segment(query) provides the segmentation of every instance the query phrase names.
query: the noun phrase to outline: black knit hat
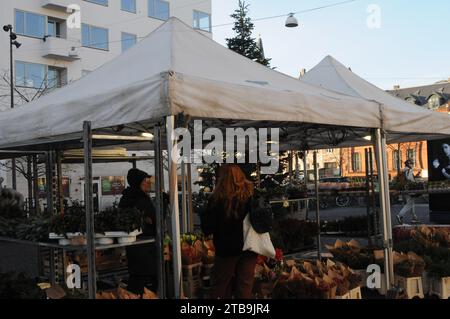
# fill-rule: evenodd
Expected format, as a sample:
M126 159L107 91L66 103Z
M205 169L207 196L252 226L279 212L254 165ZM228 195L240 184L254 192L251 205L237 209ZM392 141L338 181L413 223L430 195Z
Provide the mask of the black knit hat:
M140 187L140 186L142 182L145 178L149 178L152 177L145 172L138 169L134 169L134 168L129 170L127 177L128 184L133 188L134 187Z

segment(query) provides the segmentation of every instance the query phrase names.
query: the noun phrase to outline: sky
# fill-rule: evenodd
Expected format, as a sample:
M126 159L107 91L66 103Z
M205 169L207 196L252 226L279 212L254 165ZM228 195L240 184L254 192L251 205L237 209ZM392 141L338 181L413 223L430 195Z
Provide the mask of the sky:
M345 65L351 67L352 71L372 83L383 89L392 89L394 85L400 85L402 88L430 84L450 78L450 0L356 0L349 3L315 11L296 14L300 28L288 28L284 26L286 17L255 22L254 37L262 36L266 57L272 58L271 65L281 72L298 78L301 68L309 70L317 64L327 55L331 55ZM342 0L245 0L250 6L250 17L256 19L302 11L344 1ZM229 16L237 8L238 0L212 0L213 18L213 36L216 42L226 45L225 39L233 36L232 25L220 26L234 21Z

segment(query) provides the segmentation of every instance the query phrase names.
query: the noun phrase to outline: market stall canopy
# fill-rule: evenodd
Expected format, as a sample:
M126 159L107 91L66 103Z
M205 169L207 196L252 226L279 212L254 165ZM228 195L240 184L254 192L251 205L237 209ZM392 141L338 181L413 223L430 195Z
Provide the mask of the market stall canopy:
M378 104L363 99L329 91L293 78L252 61L224 47L175 18L171 18L128 51L79 80L23 106L0 114L0 149L12 148L39 143L63 142L66 138L78 139L84 121L91 121L93 129L114 127L122 124L137 123L160 119L165 116L183 113L194 118L223 119L280 122L298 122L369 128L379 127L381 122Z
M326 89L356 97L374 101L381 104L381 113L383 121L383 128L389 132L408 133L422 133L424 138L430 137L426 134L439 134L450 135L450 116L445 113L440 113L409 103L394 96L371 84L357 75L331 56L327 56L316 66L304 75L301 80L321 87ZM408 140L408 136L398 136L399 140Z

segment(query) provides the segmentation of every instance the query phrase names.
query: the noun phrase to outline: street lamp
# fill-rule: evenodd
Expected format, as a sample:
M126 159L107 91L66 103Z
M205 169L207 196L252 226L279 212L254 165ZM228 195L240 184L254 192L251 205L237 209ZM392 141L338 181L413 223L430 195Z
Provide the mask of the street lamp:
M15 46L17 50L21 45L22 44L17 41L17 37L16 33L13 32L13 28L11 24L3 26L3 30L8 33L9 31L10 43L10 84L11 104L11 108L14 108L14 80L13 59L13 46ZM17 190L16 166L16 160L14 157L12 160L12 189Z
M295 18L294 13L290 13L285 23L285 26L289 28L294 28L299 26L299 24L297 18Z

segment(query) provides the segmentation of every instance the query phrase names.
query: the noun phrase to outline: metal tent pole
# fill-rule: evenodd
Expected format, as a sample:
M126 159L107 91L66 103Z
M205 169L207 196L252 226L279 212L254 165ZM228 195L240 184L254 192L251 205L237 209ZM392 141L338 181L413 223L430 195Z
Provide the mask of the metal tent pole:
M92 164L92 135L91 122L86 121L83 125L84 160L85 180L85 198L86 220L87 251L88 263L88 287L89 299L96 299L96 276L95 253L94 223L93 198L93 187Z
M193 232L194 230L194 213L193 209L192 190L192 163L188 163L187 166L187 186L188 206L187 204L188 212L188 232Z
M318 172L317 157L317 151L314 151L313 156L314 160L314 177L315 187L316 207L316 218L318 230L317 238L318 256L318 260L321 260L321 237L320 216L320 204L319 199L320 201L319 190Z
M28 208L30 212L33 208L33 184L32 165L32 158L31 156L27 156L27 174L28 194Z
M57 152L56 156L57 162L57 177L58 197L58 201L59 211L60 213L64 213L64 199L63 184L62 179L63 181L62 170L62 152Z
M386 139L386 133L382 131L381 138L382 156L384 184L385 186L385 196L384 196L386 211L385 216L385 220L387 232L388 238L387 236L388 253L389 261L390 283L391 287L394 286L394 277L393 254L393 237L392 230L391 209L390 194L389 173L387 161L387 152L385 151L387 146Z
M183 161L181 164L181 175L182 195L182 215L181 213L182 219L182 232L187 234L188 230L188 224L187 205L187 201L186 197L187 193L186 184L186 166L187 164Z
M304 181L306 189L307 190L308 179L307 174L308 176L307 161L307 151L304 151L303 164L304 177ZM309 210L309 200L306 200L305 205L305 220L308 220ZM306 192L307 194L307 191Z
M385 270L385 281L387 290L391 289L391 265L391 255L389 251L389 228L387 215L386 200L386 191L385 176L386 174L384 161L386 156L382 154L385 153L383 146L381 129L376 129L375 136L376 151L377 157L378 175L380 203L381 213L382 211L383 235L384 260Z
M176 148L174 131L175 127L175 120L174 116L168 116L166 119L166 129L168 149L169 184L170 199L172 230L173 256L174 287L175 298L179 298L183 295L182 282L182 271L181 254L180 231L179 200L178 192L177 159L173 156L177 153L173 150Z
M41 209L40 210L39 191L39 187L38 183L39 177L38 166L37 155L33 155L32 159L33 165L33 178L34 206L36 214L39 214Z
M162 174L163 170L161 168L163 164L162 161L161 132L161 128L159 124L154 127L154 142L155 164L155 187L156 221L156 248L158 265L157 263L158 287L158 295L161 299L166 298L165 267L164 256L164 236L165 232L164 217L164 208L162 190L162 180L165 178Z
M53 192L53 185L52 181L53 177L52 175L53 167L53 152L49 150L46 154L46 190L47 208L47 212L48 214L52 214L54 213Z
M369 151L366 147L365 149L365 165L366 185L366 198L367 202L366 205L367 221L368 239L369 247L373 246L371 234L372 234L371 228L372 230L370 216L371 211L370 190L370 176L369 155Z

